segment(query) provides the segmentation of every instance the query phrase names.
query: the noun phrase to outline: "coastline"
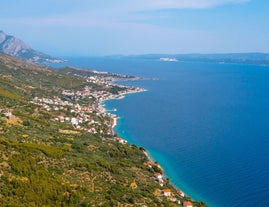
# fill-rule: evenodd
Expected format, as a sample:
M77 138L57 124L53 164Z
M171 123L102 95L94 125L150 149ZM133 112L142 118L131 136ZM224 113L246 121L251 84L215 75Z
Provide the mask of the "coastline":
M180 197L185 201L190 201L194 203L194 206L208 207L203 201L199 201L193 200L190 196L185 194L178 186L173 183L170 182L170 179L165 172L164 168L163 168L153 156L151 156L149 151L143 147L139 147L143 149L143 152L148 161L143 164L151 168L154 166L161 170L160 171L162 176L159 180L159 178L156 179L160 182L165 182L171 189L175 190ZM145 89L140 90L142 91L133 91L120 94L122 95L119 99L116 95L115 97L104 100L100 103L102 106L105 112L110 111L106 108L104 103L107 101L115 100L119 100L125 98L125 95L135 93L143 92L148 91ZM110 114L114 117L111 120L111 130L113 133L113 135L117 133L115 129L115 128L118 124L118 119L121 119L115 114ZM121 140L120 143L128 143L128 141L130 141L123 137L117 137L118 141ZM180 206L182 204L183 206L183 203L179 201ZM114 109L115 112L118 109ZM133 143L131 143L135 145L137 144ZM161 187L163 186L162 184Z
M127 91L125 91L119 94L115 95L113 95L103 100L99 100L97 103L97 107L98 111L107 115L110 117L110 131L112 135L115 135L116 133L114 129L117 126L119 117L115 114L111 113L107 113L110 111L116 111L116 109L112 110L109 110L105 108L105 103L106 101L117 100L124 99L126 95L131 94L144 92L149 91L143 88L138 88L132 87ZM125 141L127 141L126 139Z

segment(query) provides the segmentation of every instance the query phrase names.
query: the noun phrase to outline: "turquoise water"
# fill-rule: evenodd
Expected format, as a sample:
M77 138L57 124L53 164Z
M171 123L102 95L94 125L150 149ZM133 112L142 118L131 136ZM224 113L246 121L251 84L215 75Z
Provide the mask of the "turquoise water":
M245 65L225 65L202 63L164 62L145 60L131 60L91 58L72 59L71 63L76 66L99 69L105 71L148 77L159 77L160 81L143 81L127 83L149 89L145 92L129 95L125 99L106 102L106 107L110 109L117 108L117 113L120 119L116 130L118 134L131 142L143 146L148 149L152 157L162 165L172 182L196 200L202 200L213 206L223 207L230 206L259 206L263 207L269 206L269 163L268 159L269 139L269 67Z

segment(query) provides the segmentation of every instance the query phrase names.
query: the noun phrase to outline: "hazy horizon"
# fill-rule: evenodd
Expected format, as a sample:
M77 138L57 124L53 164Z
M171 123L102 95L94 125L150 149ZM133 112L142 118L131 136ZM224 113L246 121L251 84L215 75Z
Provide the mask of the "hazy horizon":
M269 2L264 0L257 1L251 0L166 0L130 1L116 0L112 2L104 0L96 1L88 1L84 0L78 1L71 0L67 2L62 0L54 1L50 0L38 2L32 0L18 1L1 2L2 9L0 16L1 30L8 34L18 37L35 49L55 56L91 56L124 55L163 54L189 54L244 53L254 52L263 53L269 53L269 31L268 14Z

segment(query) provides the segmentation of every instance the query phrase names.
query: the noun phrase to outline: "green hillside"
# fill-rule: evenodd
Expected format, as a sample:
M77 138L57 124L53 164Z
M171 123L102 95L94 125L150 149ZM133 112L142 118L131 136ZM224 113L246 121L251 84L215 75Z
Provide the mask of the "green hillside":
M109 93L124 90L113 85L103 85L99 83L91 83L84 77L77 75L73 75L42 66L27 62L5 55L0 55L0 181L0 206L24 207L39 206L181 206L177 201L191 200L187 197L180 197L174 187L169 184L169 180L164 179L164 187L160 186L154 177L154 173L163 171L156 166L150 167L143 163L149 160L144 153L144 149L133 145L120 143L116 136L112 135L109 130L110 117L90 109L94 109L96 98L95 94ZM170 189L173 195L169 197L163 196L162 189ZM71 117L76 117L80 124L70 124ZM203 203L193 202L197 206L205 206ZM174 201L170 198L176 198L177 202Z

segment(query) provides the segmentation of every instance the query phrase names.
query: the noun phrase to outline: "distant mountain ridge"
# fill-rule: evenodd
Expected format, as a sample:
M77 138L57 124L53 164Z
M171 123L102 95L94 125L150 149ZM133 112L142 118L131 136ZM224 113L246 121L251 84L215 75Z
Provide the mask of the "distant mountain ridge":
M51 56L35 50L21 40L13 36L5 34L3 31L0 31L0 53L4 53L13 56L21 58L29 61L43 64L48 63L56 63L63 62L63 60L59 58L55 58Z

